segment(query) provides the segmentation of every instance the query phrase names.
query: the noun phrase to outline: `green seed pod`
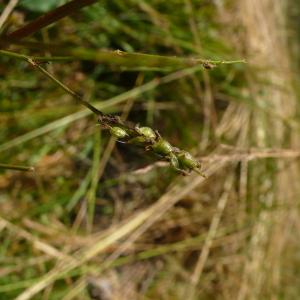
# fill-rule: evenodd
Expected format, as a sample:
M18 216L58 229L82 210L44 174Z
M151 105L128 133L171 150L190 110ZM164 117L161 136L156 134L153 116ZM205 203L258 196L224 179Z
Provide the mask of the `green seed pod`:
M146 145L147 141L148 140L144 137L142 136L139 136L135 137L129 140L128 143L139 146Z
M161 138L159 140L152 145L152 148L155 153L162 155L168 155L173 152L173 148L170 143L165 140Z
M180 164L184 169L188 169L193 170L199 168L200 168L200 163L189 153L185 151L181 151L178 155L178 159Z
M111 127L110 130L111 135L115 136L113 137L122 138L126 138L124 137L128 136L128 134L125 129L124 129L120 127Z
M179 169L179 162L177 157L174 153L170 153L170 155L169 160L172 167L177 170Z
M142 135L147 138L150 139L155 139L156 137L156 135L154 131L149 127L136 127L136 131L141 135Z

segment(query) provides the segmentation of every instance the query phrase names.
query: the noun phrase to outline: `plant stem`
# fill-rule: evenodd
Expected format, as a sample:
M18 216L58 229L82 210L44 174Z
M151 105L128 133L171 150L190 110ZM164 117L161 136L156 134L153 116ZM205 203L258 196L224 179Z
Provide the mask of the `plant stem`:
M34 167L30 166L22 166L16 165L4 164L0 163L0 169L8 169L12 170L25 171L32 171L30 172L34 171Z
M63 49L58 52L55 50L49 49L50 53L63 55L64 56L42 57L30 57L37 62L44 61L66 61L75 60L92 61L103 64L118 66L122 69L129 70L143 69L150 70L168 70L181 69L199 65L205 68L211 69L219 65L227 64L246 63L246 60L234 60L230 61L220 60L208 60L196 57L188 57L166 56L149 54L139 53L129 53L118 50L114 51L93 50L81 48L75 49ZM24 58L21 54L11 55L9 51L0 50L0 53L12 57L24 59Z
M9 51L4 50L0 50L0 54L4 55L2 56L12 57L10 58L15 58L23 60L28 60L29 57L25 55Z
M26 61L31 65L36 68L42 73L50 79L64 90L83 105L93 112L97 115L103 117L104 113L99 110L81 97L81 96L71 89L65 85L57 79L50 73L40 65L38 61L35 60L35 58L32 58L26 55L4 50L0 50L0 54L4 55L8 57L20 59Z
M104 116L104 113L99 110L81 97L81 96L71 89L65 85L57 79L50 73L45 69L38 63L33 60L34 59L28 58L27 60L31 65L35 67L42 73L50 79L64 90L78 101L83 105L85 106L97 115L100 116Z
M74 57L68 56L48 56L50 57L42 56L38 56L36 57L31 57L32 60L40 62L48 62L63 61L67 61L74 60ZM0 54L4 55L5 56L18 59L25 60L27 61L29 58L29 56L9 51L4 50L0 50Z
M39 17L33 21L19 29L7 35L7 40L17 40L19 41L24 38L57 21L79 10L84 7L88 6L97 2L97 0L74 0L67 3Z

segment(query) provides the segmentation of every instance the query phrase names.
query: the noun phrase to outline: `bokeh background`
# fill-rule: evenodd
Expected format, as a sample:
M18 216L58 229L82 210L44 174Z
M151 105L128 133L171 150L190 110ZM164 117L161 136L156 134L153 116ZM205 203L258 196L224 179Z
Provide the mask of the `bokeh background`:
M59 56L71 49L74 56L67 60L42 64L47 70L94 105L100 105L105 112L119 115L133 123L149 126L158 130L172 144L189 151L201 161L207 178L194 174L184 177L140 148L119 143L98 125L97 119L68 94L24 61L0 55L0 163L34 166L34 173L0 169L0 299L96 299L101 300L170 299L296 299L300 296L299 147L299 37L300 3L292 0L128 0L102 0L56 22L21 41L5 46L8 50L32 56ZM12 2L13 7L0 28L1 39L41 15L67 2L58 0L22 0L18 1L0 1L0 16ZM175 56L179 58L197 58L226 61L245 59L247 63L221 64L210 70L200 67L172 64L167 59ZM119 60L120 51L165 56L152 66L147 58L131 56L124 60ZM106 51L113 54L108 57L100 56Z

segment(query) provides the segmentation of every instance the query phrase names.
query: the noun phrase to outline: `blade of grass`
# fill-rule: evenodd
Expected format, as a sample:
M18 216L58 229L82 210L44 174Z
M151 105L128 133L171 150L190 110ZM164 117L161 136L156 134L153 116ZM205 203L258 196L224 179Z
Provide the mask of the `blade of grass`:
M36 56L32 58L32 59L39 62L48 62L63 61L67 61L74 60L74 58L69 56L48 56L50 57L42 56ZM1 54L4 56L28 61L29 57L25 55L9 51L4 50L0 50L0 54Z
M81 183L79 187L74 194L68 203L66 208L69 213L76 205L80 199L85 194L88 189L88 185L89 186L92 179L92 170L90 170L87 174L85 178L81 181Z
M114 51L105 51L93 50L82 48L77 48L75 49L71 49L63 52L64 55L76 57L77 59L84 60L91 60L100 63L105 63L111 65L117 65L123 68L136 68L140 67L147 68L161 68L180 69L198 65L201 65L205 68L212 68L216 66L224 64L228 64L245 63L245 60L234 60L230 61L218 60L213 60L205 59L197 57L186 57L166 56L150 54L138 53L130 53L118 50Z
M37 237L33 235L33 234L3 218L4 217L0 217L0 223L2 224L11 231L17 236L22 238L26 240L32 244L35 248L49 256L57 259L60 260L66 259L67 260L72 260L72 257L69 256L60 251L56 248Z
M52 24L65 17L76 12L84 7L91 5L97 2L97 0L73 0L39 17L35 20L26 25L19 29L7 35L7 39L17 40L21 40L30 35L51 24Z
M93 161L91 173L91 184L90 188L88 192L88 218L87 227L89 232L91 232L93 226L93 222L95 210L95 205L97 188L99 179L99 167L101 151L101 130L99 133L99 130L95 130L94 139L94 146Z
M220 65L229 64L246 63L246 60L213 60L196 57L187 57L167 56L139 53L130 53L118 50L114 51L93 50L82 48L70 49L57 51L55 47L48 50L52 53L58 52L60 56L40 57L42 56L33 57L9 51L0 50L0 54L10 57L25 60L33 65L34 62L45 61L61 61L80 60L93 61L110 65L111 66L119 66L123 69L138 69L142 68L147 70L173 70L186 68L199 65L205 68L210 69ZM48 78L49 74L47 74Z
M6 164L0 163L0 169L10 170L14 170L21 171L31 172L35 170L34 167L30 166L24 166L16 165Z
M213 241L217 234L219 225L221 221L221 218L225 209L234 180L234 176L232 175L226 180L225 185L225 190L218 202L217 206L216 211L213 217L203 246L192 275L186 291L186 300L191 300L196 299L197 286L199 282L206 262L208 258Z
M10 0L8 4L7 4L0 17L0 29L1 29L3 25L12 12L16 5L18 4L19 0Z

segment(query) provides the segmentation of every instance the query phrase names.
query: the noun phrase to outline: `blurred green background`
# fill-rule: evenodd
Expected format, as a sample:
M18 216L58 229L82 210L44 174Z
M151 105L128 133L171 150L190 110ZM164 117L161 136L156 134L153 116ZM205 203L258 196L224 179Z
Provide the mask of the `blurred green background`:
M97 118L89 113L60 88L25 62L0 55L0 163L35 166L35 173L0 169L0 299L255 299L296 299L300 295L299 268L299 126L299 30L299 9L297 1L247 0L174 0L168 1L152 0L108 1L102 0L56 22L8 48L12 51L32 56L64 55L72 50L73 59L42 64L50 73L94 105L102 105L105 112L119 115L133 123L155 128L171 143L192 153L201 160L208 179L200 179L196 173L184 178L142 149L119 143L98 125ZM2 37L67 1L55 0L19 0L0 29ZM247 63L225 64L209 70L170 63L167 59L175 56L179 58L197 58L226 61L246 59ZM152 66L147 59L130 56L125 60L99 58L100 53L117 50L165 56ZM0 14L13 1L1 1ZM31 291L41 282L45 285L37 294Z

